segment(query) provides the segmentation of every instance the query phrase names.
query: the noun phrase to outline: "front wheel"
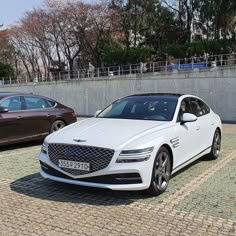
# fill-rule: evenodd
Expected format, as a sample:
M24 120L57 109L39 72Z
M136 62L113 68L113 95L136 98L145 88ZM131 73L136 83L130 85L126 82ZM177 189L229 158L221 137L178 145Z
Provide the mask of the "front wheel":
M171 159L169 151L164 147L161 147L158 152L155 159L152 172L152 177L149 189L148 188L148 192L155 196L159 195L165 191L168 185L170 179L171 169Z

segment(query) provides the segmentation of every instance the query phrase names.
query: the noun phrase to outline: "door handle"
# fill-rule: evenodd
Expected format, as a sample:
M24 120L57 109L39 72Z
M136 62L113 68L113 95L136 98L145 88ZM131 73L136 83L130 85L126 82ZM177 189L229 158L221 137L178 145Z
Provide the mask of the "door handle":
M16 119L18 120L24 118L22 116L18 116Z
M216 122L211 122L211 125L214 125L215 123Z
M51 117L53 115L49 114L48 113L47 117Z
M196 130L200 130L200 126L197 126Z

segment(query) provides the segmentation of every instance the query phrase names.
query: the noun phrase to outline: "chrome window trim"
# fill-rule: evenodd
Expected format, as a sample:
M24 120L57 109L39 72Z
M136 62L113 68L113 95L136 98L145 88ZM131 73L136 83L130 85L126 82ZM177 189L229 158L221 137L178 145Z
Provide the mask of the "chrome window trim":
M1 103L10 98L17 97L21 97L19 98L27 96L34 97L38 98L37 97L56 103L55 104L53 107L43 108L32 109L28 109L22 110L24 109L19 110L9 111L6 113L23 112L32 111L36 110L43 111L41 110L45 111L43 110L49 110L56 107L58 104L57 102L43 97L32 95L34 96L30 95L14 95L5 97L1 100L0 101L0 106L1 104ZM21 102L22 104L22 99Z
M46 110L54 108L59 104L57 102L43 97L32 95L22 95L22 96L25 102L24 96L25 97L30 97L39 98L50 101L51 102L55 103L55 105L51 107L43 108L29 109L22 110L22 111L26 111L41 110Z
M0 99L0 105L1 107L1 103L7 100L8 99L16 97L19 97L21 102L21 108L22 106L21 96L22 97L21 95L13 95L11 96L4 97L1 101ZM22 109L20 110L9 111L6 113L18 112L22 111Z
M47 108L42 108L30 109L20 110L22 111L26 111L24 112L28 111L32 111L36 110L40 111L44 110L42 111L47 110L49 110L56 107L57 103L55 106Z

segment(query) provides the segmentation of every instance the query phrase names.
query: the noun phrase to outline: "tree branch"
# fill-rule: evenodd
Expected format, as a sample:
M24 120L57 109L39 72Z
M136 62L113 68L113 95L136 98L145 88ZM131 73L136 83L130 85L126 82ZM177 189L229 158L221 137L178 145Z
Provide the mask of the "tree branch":
M172 9L174 11L179 12L177 13L181 12L169 4L166 0L161 1L168 7Z

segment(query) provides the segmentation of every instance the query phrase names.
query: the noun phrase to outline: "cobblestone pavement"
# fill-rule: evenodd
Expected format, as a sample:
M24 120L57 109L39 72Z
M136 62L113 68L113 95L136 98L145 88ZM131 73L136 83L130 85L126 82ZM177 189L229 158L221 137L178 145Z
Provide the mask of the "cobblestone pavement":
M41 147L39 142L2 148L0 152L0 235L6 236L15 235L54 235L58 236L63 235L195 235L203 236L208 235L236 235L236 125L225 125L224 130L221 157L215 161L199 160L176 175L171 179L168 189L165 193L157 197L150 197L146 192L121 192L81 187L62 184L42 179L39 174L39 167L37 156Z

